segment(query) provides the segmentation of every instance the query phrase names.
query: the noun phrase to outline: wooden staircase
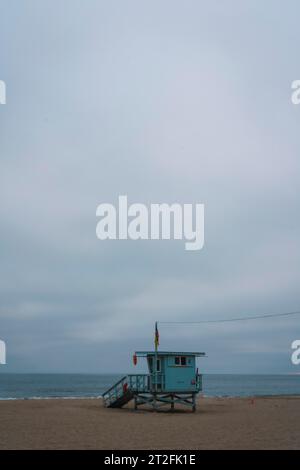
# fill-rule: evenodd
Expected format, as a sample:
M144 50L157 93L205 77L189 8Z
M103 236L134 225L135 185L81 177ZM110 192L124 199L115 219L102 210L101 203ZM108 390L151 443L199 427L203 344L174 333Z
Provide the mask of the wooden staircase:
M123 393L123 395L118 398L117 398L108 405L107 406L111 408L120 408L129 402L134 396L132 392L130 391L125 392L127 393Z
M111 408L119 408L123 406L133 399L136 393L149 391L149 381L150 383L149 375L145 374L140 374L136 375L129 375L125 376L110 388L102 395L105 406Z

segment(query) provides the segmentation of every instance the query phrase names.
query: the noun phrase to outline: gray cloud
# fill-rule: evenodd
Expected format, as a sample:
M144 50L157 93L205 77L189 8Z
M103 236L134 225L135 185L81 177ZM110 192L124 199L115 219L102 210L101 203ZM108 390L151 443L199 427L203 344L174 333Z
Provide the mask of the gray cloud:
M299 72L295 51L299 31L296 14L300 6L293 0L285 10L279 1L211 2L118 2L45 1L40 4L29 0L4 3L0 23L1 64L0 77L7 83L7 105L0 107L0 198L1 235L0 334L8 346L8 364L5 371L123 371L129 367L132 350L152 347L154 320L193 320L294 310L300 307L298 290L300 269L299 231L299 109L290 103L290 85ZM207 350L209 355L204 364L206 371L249 372L287 372L296 370L290 365L290 344L299 335L297 318L191 328L161 326L162 348ZM101 202L117 203L118 194L127 194L130 202L204 202L206 207L205 246L201 252L187 253L180 241L145 242L117 241L100 242L95 235L97 205Z

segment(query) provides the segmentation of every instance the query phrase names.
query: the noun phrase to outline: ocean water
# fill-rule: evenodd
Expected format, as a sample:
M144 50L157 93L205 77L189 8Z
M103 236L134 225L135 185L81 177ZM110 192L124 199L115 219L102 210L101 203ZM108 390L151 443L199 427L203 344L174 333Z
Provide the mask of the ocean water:
M80 398L99 397L108 388L112 385L125 374L113 375L105 374L101 375L83 374L12 374L0 373L0 399L59 398L69 398L76 397ZM203 376L203 394L206 396L249 396L272 395L300 395L300 375L225 375L212 374Z

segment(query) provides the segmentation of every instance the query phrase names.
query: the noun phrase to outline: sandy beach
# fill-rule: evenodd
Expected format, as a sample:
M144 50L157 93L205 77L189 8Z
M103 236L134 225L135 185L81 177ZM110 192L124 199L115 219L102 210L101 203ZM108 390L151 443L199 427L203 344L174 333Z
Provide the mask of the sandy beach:
M162 411L157 413L142 409L136 412L130 405L121 409L112 409L104 408L100 399L34 400L0 401L0 449L167 449L300 449L300 397L263 397L252 400L247 398L200 398L196 413L180 409L174 412Z

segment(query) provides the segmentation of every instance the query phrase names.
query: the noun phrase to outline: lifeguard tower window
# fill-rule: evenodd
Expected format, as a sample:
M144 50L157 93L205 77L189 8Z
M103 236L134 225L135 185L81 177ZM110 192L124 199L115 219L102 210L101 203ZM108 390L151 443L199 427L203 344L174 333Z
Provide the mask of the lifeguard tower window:
M178 366L186 366L187 363L186 358L185 356L176 356L175 359L175 365Z

